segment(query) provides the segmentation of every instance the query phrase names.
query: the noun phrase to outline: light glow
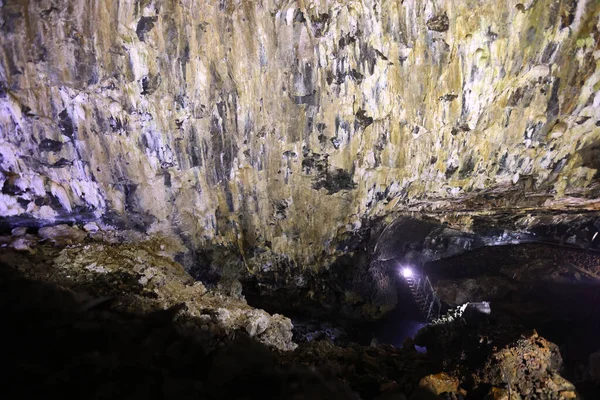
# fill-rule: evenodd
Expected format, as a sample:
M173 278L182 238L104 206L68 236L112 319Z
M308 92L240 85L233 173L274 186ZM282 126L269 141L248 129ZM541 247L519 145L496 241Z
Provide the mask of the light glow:
M401 272L403 277L405 278L409 278L413 277L413 271L412 269L408 267L404 267Z

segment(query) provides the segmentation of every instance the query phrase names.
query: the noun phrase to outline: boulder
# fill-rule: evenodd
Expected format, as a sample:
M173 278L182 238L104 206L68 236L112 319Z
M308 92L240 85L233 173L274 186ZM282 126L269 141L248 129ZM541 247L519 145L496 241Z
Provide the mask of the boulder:
M497 387L491 387L490 391L486 397L485 396L485 400L519 400L520 396L516 393L512 393L508 390L503 388Z
M419 383L419 387L437 396L443 393L449 392L450 393L456 393L458 390L459 383L458 379L454 378L443 372L440 373L429 375L422 378Z
M87 222L83 227L83 229L87 232L91 233L96 232L100 229L97 223L95 222Z
M41 238L50 241L58 246L63 246L81 243L86 238L87 234L78 228L63 224L63 225L48 226L40 229L38 233Z
M18 227L13 229L12 228L11 235L15 237L26 235L27 229L26 227Z

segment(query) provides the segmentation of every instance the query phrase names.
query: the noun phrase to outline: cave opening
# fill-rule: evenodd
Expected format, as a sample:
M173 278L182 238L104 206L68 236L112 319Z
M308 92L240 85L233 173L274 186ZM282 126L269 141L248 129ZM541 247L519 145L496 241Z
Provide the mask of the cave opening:
M294 337L298 342L328 340L341 346L356 343L368 346L389 345L399 348L406 347L425 352L427 340L418 331L429 325L440 326L457 320L476 331L480 324L491 330L516 329L535 331L558 345L564 362L563 374L574 382L581 392L593 396L596 390L589 379L590 360L597 354L600 334L600 312L595 306L600 299L600 250L594 242L597 231L589 229L589 221L576 225L576 229L562 226L536 227L525 232L516 232L509 229L480 229L477 233L460 231L429 218L400 217L382 229L375 229L378 233L377 240L368 240L369 246L363 254L347 260L344 265L349 270L348 262L364 270L336 278L350 280L338 286L347 288L354 275L375 274L378 278L367 280L373 287L363 289L370 293L391 289L394 293L383 297L389 303L386 311L376 318L357 318L355 314L340 311L334 307L308 310L285 302L285 296L272 301L259 300L256 294L247 294L248 301L271 312L283 312L291 316L295 326ZM411 287L417 281L427 281L430 292L419 296ZM487 311L456 312L459 308L473 305L479 307L483 304Z

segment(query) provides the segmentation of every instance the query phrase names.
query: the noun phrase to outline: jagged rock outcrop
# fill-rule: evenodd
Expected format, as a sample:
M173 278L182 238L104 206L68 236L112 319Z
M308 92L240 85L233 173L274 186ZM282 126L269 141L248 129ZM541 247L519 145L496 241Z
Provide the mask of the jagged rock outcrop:
M598 145L600 138L598 92L599 4L592 0L528 0L523 2L413 1L305 1L107 0L100 2L55 0L23 1L0 1L0 215L4 226L53 224L64 220L94 220L101 217L119 227L175 231L194 249L210 244L235 248L250 269L266 266L256 255L266 251L291 266L323 265L345 250L338 245L371 218L395 211L421 209L504 210L522 206L549 209L598 208Z
M527 332L517 326L499 326L485 324L475 327L469 327L462 321L456 320L447 324L431 325L421 330L415 337L415 342L422 346L427 346L428 353L440 360L446 373L447 385L451 383L465 385L471 398L502 399L507 391L508 398L527 399L541 398L554 399L576 399L578 395L573 384L560 375L563 365L563 360L557 345L539 336L536 331ZM445 381L437 378L438 385Z
M100 232L103 236L86 237L86 233L74 227L59 226L46 228L45 235L60 239L57 245L63 245L69 236L69 246L63 248L41 243L48 240L33 234L11 240L10 245L14 250L4 249L0 254L0 281L7 286L21 276L48 285L54 285L71 297L68 308L76 310L80 313L109 301L115 313L130 313L134 315L165 315L179 329L191 335L196 335L216 345L220 342L227 342L237 335L242 334L253 338L262 343L283 351L293 350L296 346L292 341L292 324L289 318L277 314L271 315L262 310L249 306L243 298L227 296L213 290L209 290L200 282L194 280L173 258L173 253L182 245L164 238L151 238L126 232ZM25 301L44 309L44 290Z

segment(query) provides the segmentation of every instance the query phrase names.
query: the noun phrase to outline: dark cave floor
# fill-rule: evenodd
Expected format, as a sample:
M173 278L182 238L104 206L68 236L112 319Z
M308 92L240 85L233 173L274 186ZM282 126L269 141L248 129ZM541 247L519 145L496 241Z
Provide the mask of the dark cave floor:
M523 244L497 247L486 247L454 257L425 264L425 272L431 277L438 293L442 299L452 304L459 304L466 301L491 301L493 317L503 324L519 324L538 331L544 337L560 345L565 364L567 376L575 381L584 380L584 371L589 369L589 355L600 350L600 295L600 253L591 251L545 244Z
M536 330L543 337L559 345L563 361L562 374L576 384L584 398L595 399L600 397L600 384L590 375L600 351L600 301L600 252L553 244L529 243L480 248L457 256L426 263L418 272L429 276L441 297L452 307L468 302L487 301L492 303L492 315L489 319L493 325L521 327L528 330ZM338 320L336 324L328 320L320 324L318 319L310 318L310 338L328 338L341 346L351 342L363 345L385 344L400 348L407 339L410 347L414 344L411 340L426 323L401 278L398 278L398 305L379 321L361 323L355 320ZM306 330L300 329L299 340L306 341ZM267 309L272 312L278 312L275 306ZM299 316L296 321L308 321Z
M520 393L522 399L565 399L577 397L574 386L560 375L575 383L581 399L597 399L600 388L591 378L588 356L598 349L598 290L590 275L563 266L564 260L575 260L582 269L592 272L598 255L560 250L536 245L486 248L423 266L437 289L448 301L468 294L468 300L491 300L493 313L490 318L474 325L460 321L421 328L417 309L399 285L400 306L379 322L345 326L347 339L335 344L336 324L329 324L331 336L321 335L301 343L295 351L279 351L248 338L247 329L213 330L178 303L160 310L140 306L155 300L156 293L147 291L139 275L124 272L101 279L92 273L100 266L84 264L85 280L69 282L81 272L67 264L57 262L61 250L44 244L32 252L19 252L9 249L0 249L0 310L6 338L0 355L10 371L4 375L3 397L28 399L46 397L108 399L118 398L163 399L171 398L242 399L287 398L300 399L435 399L503 399L508 390ZM139 248L112 247L116 255L138 254ZM419 351L417 346L428 348L426 354ZM522 275L515 276L513 270L518 267Z

